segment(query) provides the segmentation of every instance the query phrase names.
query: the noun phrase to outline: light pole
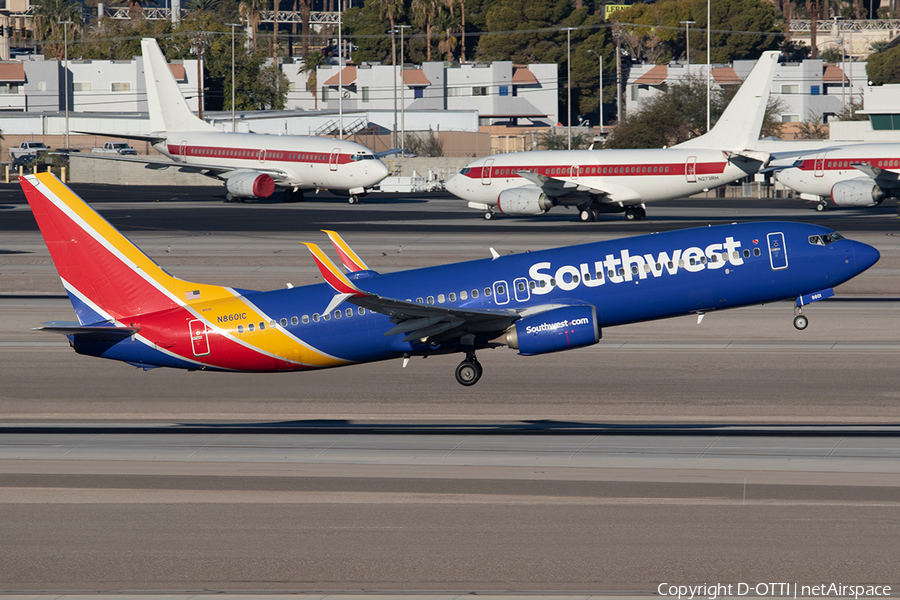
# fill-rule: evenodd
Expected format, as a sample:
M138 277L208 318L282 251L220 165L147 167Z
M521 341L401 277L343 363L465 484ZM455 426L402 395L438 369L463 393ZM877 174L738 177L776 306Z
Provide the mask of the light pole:
M231 62L232 88L231 92L232 132L236 131L235 102L235 91L236 87L235 74L235 27L242 25L237 23L227 23L226 25L231 27L232 35L232 53Z
M403 71L405 59L404 46L404 36L406 28L412 28L408 25L397 25L396 27L400 29L401 39L400 66L400 80L401 100L400 104L401 108L401 137L399 146L405 149L405 83L403 80Z
M58 24L62 24L64 27L64 79L65 93L64 97L65 101L65 146L68 152L69 146L69 78L68 65L67 42L67 33L68 25L73 24L73 21L59 21Z
M571 134L571 118L572 114L571 99L571 31L578 28L569 27L562 29L567 32L567 146L568 150L571 150L572 135Z
M707 126L706 130L708 133L710 129L711 99L711 46L710 42L711 34L711 0L707 0L707 29L706 33L707 43L707 96L706 100L707 106Z
M687 65L688 75L690 78L690 64L691 66L690 57L690 25L697 23L692 20L686 20L684 21L680 21L680 24L684 24L686 28L686 47Z
M342 28L342 0L338 0L338 5L339 9L338 16L338 62L339 96L338 100L339 108L339 136L342 141L344 132L343 123L343 82L342 78L343 66Z
M392 148L397 148L397 126L398 122L397 117L397 80L396 57L396 45L395 41L396 27L390 31L392 39L392 61L393 83L393 118L394 116L392 134Z
M603 136L604 132L603 115L603 84L602 80L603 76L603 56L591 49L586 50L589 54L593 54L598 57L599 61L599 103L598 107L600 131L600 135Z

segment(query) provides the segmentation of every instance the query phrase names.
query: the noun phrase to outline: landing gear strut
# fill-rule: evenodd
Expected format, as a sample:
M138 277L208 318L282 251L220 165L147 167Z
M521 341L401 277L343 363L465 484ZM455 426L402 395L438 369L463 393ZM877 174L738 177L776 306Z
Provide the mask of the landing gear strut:
M802 309L798 307L795 307L795 316L793 320L793 325L796 329L801 331L806 329L809 323L808 318L802 314Z
M467 351L465 359L457 366L455 374L458 383L465 386L471 386L478 382L482 374L483 370L475 355L474 351Z

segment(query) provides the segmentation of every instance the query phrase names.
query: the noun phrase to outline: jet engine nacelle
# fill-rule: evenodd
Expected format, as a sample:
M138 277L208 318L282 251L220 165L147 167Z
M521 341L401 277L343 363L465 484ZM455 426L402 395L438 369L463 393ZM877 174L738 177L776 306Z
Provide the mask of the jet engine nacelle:
M226 180L225 184L227 191L235 197L240 198L267 198L271 196L275 189L275 183L268 174L250 173L236 174Z
M592 304L557 308L526 316L517 322L506 333L506 343L510 348L518 349L520 355L535 355L565 350L592 345L599 341L601 334L595 308Z
M507 215L539 215L545 213L555 205L537 186L524 186L522 187L501 191L498 197L497 207L500 212Z
M870 179L857 179L853 180L838 182L832 187L831 194L831 200L837 206L847 207L851 206L856 207L869 207L879 205L887 196L884 190L878 186L875 182Z

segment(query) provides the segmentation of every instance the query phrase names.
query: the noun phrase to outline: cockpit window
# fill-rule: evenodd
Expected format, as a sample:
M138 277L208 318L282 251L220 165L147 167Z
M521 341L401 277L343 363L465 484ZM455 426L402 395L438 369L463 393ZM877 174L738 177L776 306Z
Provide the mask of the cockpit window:
M468 174L471 170L472 169L468 167L464 167L460 172L460 174L464 175Z
M818 245L825 246L839 240L844 239L842 235L836 232L833 232L828 234L822 235L814 235L809 237L809 243L813 245Z
M354 154L350 156L350 160L354 162L364 160L374 160L376 156L369 154Z

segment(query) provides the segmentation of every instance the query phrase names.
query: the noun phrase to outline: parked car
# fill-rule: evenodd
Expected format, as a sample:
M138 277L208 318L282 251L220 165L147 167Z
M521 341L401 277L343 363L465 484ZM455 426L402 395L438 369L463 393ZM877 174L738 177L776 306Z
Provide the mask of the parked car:
M37 156L36 154L24 154L17 156L13 159L11 164L12 168L17 170L21 167L27 167L32 165L35 163Z
M36 155L48 152L49 148L42 142L22 141L19 146L10 148L9 153L11 158L15 159L20 156L25 155Z
M96 147L91 150L92 153L103 154L134 155L138 152L127 143L123 142L106 142L103 147Z

